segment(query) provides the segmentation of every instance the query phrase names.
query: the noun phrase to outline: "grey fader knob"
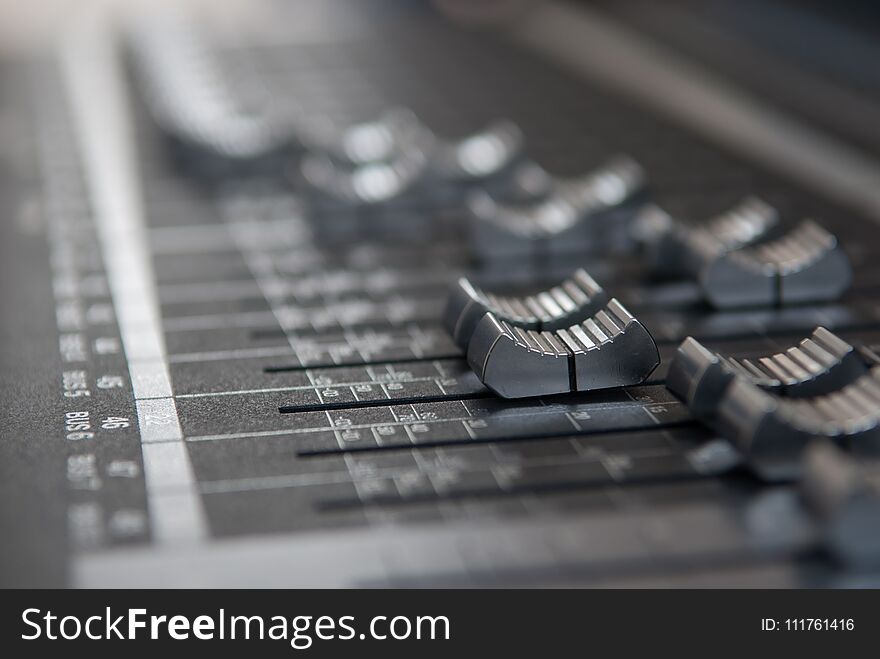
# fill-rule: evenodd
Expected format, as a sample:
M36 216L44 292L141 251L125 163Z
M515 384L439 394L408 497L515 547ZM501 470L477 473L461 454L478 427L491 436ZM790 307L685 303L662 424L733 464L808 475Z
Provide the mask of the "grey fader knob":
M491 312L485 314L476 327L469 345L468 362L483 383L496 393L506 398L514 398L601 389L641 383L659 365L659 354L651 334L615 299L611 299L606 307L581 323L553 331L527 330L498 319Z
M564 328L585 320L608 302L608 296L586 271L579 269L563 282L546 290L531 295L519 296L503 296L484 291L465 278L459 279L449 296L444 314L444 324L458 345L466 349L478 323L487 312L492 312L497 319L524 329L541 331Z
M851 282L852 270L849 260L834 236L813 221L807 219L780 239L750 247L726 252L718 251L709 240L702 247L701 253L704 264L699 273L699 281L707 299L712 305L722 308L750 305L775 306L794 303L827 301L836 299L844 293Z
M801 464L800 457L807 444L814 438L826 438L854 452L870 455L880 455L880 367L875 367L865 375L835 392L811 398L785 398L768 393L744 378L734 378L722 396L715 415L710 423L739 449L755 472L769 480L794 478L800 476Z
M792 397L808 397L836 391L868 371L855 348L823 327L817 327L810 336L782 352L758 358L734 358L711 352L692 337L688 337L678 348L670 366L666 385L686 403L694 414L703 418L715 412L728 385L736 377L744 378L762 389Z
M356 205L367 206L384 203L401 197L420 181L427 169L427 159L421 150L416 149L400 153L393 160L358 165L352 168L341 166L338 162L327 156L311 154L304 157L300 166L301 173L306 181L317 190L331 198Z
M522 153L524 138L522 132L517 125L508 120L497 120L481 131L457 140L436 140L431 148L430 159L432 170L444 179L465 182L480 181L505 174L517 161Z
M295 121L296 133L301 145L314 154L327 156L343 164L354 166L383 162L395 159L402 153L417 147L429 139L429 133L412 111L401 107L391 107L372 120L341 125L324 115L308 115L300 112Z
M674 219L659 206L651 205L642 210L634 221L632 231L636 240L642 247L653 270L664 275L696 275L702 265L697 245L708 240L713 244L713 252L718 255L750 245L764 238L778 224L778 212L770 205L755 197L747 197L729 210L700 225L693 225Z
M842 562L859 567L880 565L880 463L868 464L859 464L829 442L814 442L807 451L801 488L802 498L815 519L822 539L828 550Z
M645 172L638 163L625 156L619 156L593 172L578 178L553 181L550 193L534 202L503 202L486 191L474 193L468 201L468 209L474 221L473 229L477 250L487 254L508 252L531 254L550 254L572 250L586 244L596 244L598 235L608 228L602 225L617 218L630 215L634 204L639 203L646 186Z

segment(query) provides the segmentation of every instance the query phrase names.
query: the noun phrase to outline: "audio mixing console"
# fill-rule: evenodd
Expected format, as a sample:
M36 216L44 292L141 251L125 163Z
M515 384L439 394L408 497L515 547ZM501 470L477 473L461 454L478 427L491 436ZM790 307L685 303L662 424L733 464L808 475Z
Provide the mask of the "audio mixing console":
M865 153L748 95L730 79L706 73L679 51L665 50L621 10L574 3L537 3L493 26L464 25L419 2L323 4L319 29L291 29L293 10L278 2L270 20L243 28L237 38L179 18L75 29L57 54L5 62L0 69L0 210L2 214L3 392L2 504L4 580L9 584L98 586L665 585L837 586L877 584L879 510L873 461L880 431L880 270L878 165Z

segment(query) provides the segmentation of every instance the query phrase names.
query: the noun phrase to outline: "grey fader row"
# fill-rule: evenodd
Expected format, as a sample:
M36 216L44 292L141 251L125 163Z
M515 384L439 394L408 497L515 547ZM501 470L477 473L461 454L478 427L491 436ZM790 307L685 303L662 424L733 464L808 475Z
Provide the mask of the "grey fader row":
M350 125L340 125L325 116L315 116L287 103L272 103L266 96L259 103L247 102L236 95L214 47L207 36L192 20L178 14L159 14L134 24L128 35L128 44L137 76L154 119L165 132L186 144L216 157L248 162L280 152L297 145L352 166L395 159L407 145L419 140L423 128L412 112L392 107L374 120Z
M346 124L305 108L292 98L277 99L261 93L257 99L238 96L213 43L194 21L176 13L161 15L136 23L129 32L128 44L137 76L155 120L166 133L213 156L249 162L296 146L307 154L303 166L304 179L324 193L351 203L373 204L402 194L424 175L455 182L482 182L507 173L520 157L524 142L521 130L509 120L498 120L479 132L456 139L445 140L435 135L410 109L389 107L373 120Z
M771 239L779 217L774 209L758 199L748 198L731 210L700 227L692 227L676 221L660 209L651 205L633 223L636 236L644 246L655 270L665 274L691 276L698 281L708 302L719 308L746 306L770 306L834 300L841 296L851 284L852 271L849 259L834 236L814 221L806 220L782 235Z
M518 296L506 296L484 291L465 278L459 279L449 296L444 314L444 323L458 345L466 350L479 321L488 312L492 312L497 319L525 329L541 331L564 328L585 320L607 303L609 297L585 270L579 269L567 279L558 285L532 295Z
M867 368L854 348L823 328L817 328L812 336L786 351L758 360L735 360L713 353L690 337L679 347L670 367L667 385L692 411L735 445L756 473L770 480L793 478L799 475L801 452L812 438L824 437L857 452L872 454L880 452L880 367Z
M491 312L485 314L477 325L469 342L467 353L468 363L484 384L496 393L506 398L512 398L594 390L640 383L659 365L659 355L651 334L613 297L604 308L582 322L563 329L552 331L529 330L499 319Z

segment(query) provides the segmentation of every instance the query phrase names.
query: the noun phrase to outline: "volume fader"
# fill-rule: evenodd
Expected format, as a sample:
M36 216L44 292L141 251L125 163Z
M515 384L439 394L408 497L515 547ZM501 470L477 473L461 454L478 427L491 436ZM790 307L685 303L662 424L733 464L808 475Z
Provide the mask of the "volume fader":
M743 378L762 389L792 397L809 397L831 392L840 389L868 371L856 349L823 327L817 327L810 336L782 352L757 358L734 358L710 351L692 337L688 337L678 348L670 366L666 384L697 415L703 417L714 413L728 385L736 377Z
M832 301L841 296L849 286L852 278L852 269L848 258L833 235L812 220L806 220L777 240L737 250L727 251L719 250L710 240L700 247L705 265L700 269L699 282L708 301L715 307L724 308L749 305L776 306L795 303Z
M880 367L874 367L870 372L835 392L811 398L785 398L766 392L745 379L735 377L722 397L712 425L738 448L756 473L768 480L788 479L800 476L802 451L813 438L825 438L853 452L868 455L880 455Z
M485 255L509 253L535 255L552 254L597 246L602 243L602 236L610 230L609 223L614 224L616 220L629 218L646 188L646 174L640 165L628 157L618 156L598 169L578 178L554 180L550 186L550 192L535 201L509 202L500 200L487 191L475 192L468 201L468 209L474 221L474 237L478 251Z
M719 255L751 245L764 238L778 224L778 212L770 205L756 197L747 197L727 211L702 224L692 225L676 219L657 205L648 205L633 222L633 235L644 251L652 269L656 272L665 275L697 275L702 264L701 259L694 257L700 255L699 245L708 241L712 244L712 254Z
M532 295L516 296L497 295L483 290L473 284L466 278L459 279L449 296L444 315L444 323L458 345L466 349L477 325L486 313L492 312L497 319L527 330L543 331L564 328L585 320L607 303L609 297L584 269L578 269L569 278L557 285Z
M468 347L468 362L483 383L501 397L514 398L593 390L636 384L645 380L659 363L659 354L655 343L648 330L613 297L603 309L581 323L553 331L526 330L499 319L491 312L485 314L477 325Z

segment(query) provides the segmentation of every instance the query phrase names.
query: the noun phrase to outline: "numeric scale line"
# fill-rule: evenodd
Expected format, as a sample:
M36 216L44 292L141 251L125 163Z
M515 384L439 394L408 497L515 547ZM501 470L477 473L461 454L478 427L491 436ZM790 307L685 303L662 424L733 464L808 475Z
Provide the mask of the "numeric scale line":
M523 442L571 437L587 437L593 435L603 435L654 431L698 426L696 419L668 422L656 422L651 426L636 425L616 427L612 430L581 430L576 429L563 431L540 433L532 433L521 436L500 436L472 437L468 440L454 439L438 439L406 444L402 442L385 444L377 446L347 447L319 449L298 450L297 455L304 458L313 458L340 455L383 452L399 450L450 447L466 445ZM405 425L402 423L388 423L383 425ZM460 421L463 419L450 419L447 421Z

